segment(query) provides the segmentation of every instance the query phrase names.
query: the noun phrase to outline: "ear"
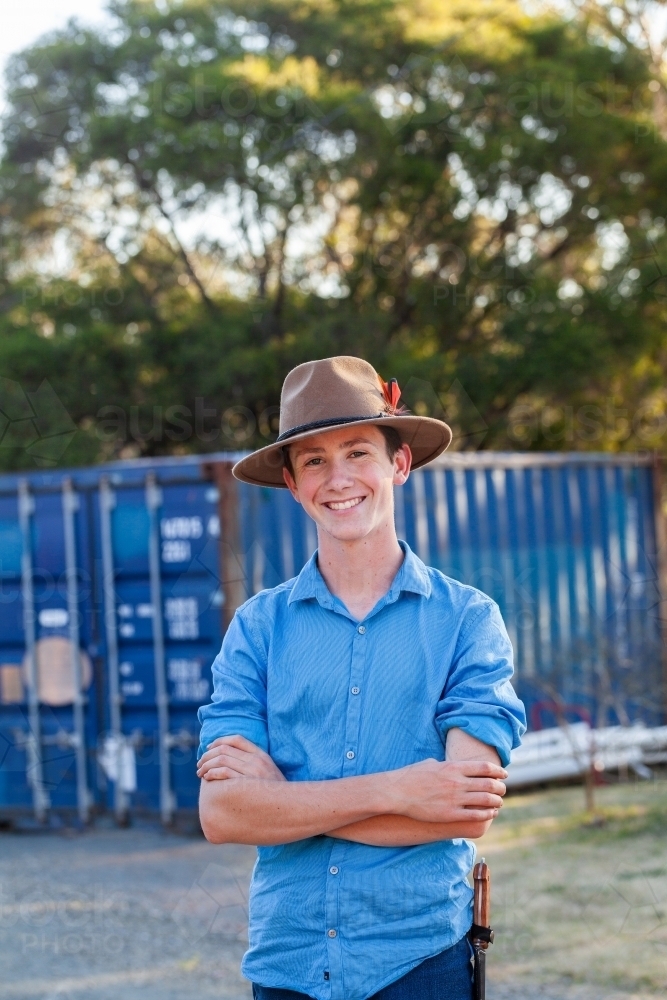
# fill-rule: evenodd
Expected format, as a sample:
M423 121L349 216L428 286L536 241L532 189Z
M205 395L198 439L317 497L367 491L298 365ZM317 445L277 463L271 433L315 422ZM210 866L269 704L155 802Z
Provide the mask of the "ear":
M297 486L295 480L286 467L283 467L282 472L284 481L294 499L299 503L300 503Z
M397 451L394 457L394 466L393 485L404 485L409 477L412 460L412 454L409 446L405 442Z

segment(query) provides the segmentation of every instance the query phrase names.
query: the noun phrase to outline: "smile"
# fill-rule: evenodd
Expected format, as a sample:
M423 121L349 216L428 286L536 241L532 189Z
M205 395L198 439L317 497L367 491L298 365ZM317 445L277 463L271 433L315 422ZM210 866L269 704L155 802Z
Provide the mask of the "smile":
M358 505L366 498L362 496L349 499L349 500L338 502L331 501L324 504L327 507L332 510L344 510L349 509Z

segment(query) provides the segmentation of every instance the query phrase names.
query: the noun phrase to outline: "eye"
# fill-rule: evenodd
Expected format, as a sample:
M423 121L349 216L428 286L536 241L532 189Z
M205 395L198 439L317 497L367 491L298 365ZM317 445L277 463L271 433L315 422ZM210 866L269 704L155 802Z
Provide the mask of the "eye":
M323 461L320 457L314 457L304 463L304 466L308 466Z
M351 453L351 457L362 456L366 455L368 453L362 450L356 450Z

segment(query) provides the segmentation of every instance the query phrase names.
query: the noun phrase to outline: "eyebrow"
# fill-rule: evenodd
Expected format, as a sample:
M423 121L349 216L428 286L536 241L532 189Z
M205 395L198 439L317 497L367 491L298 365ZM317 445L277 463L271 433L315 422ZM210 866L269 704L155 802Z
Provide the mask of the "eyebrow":
M354 444L360 443L373 444L371 440L361 436L359 436L342 443L340 447L348 447Z
M366 444L373 445L372 441L364 437L358 437L342 442L339 447L342 448L346 448L356 444L362 443ZM296 455L299 456L310 453L321 453L325 450L323 447L313 446L306 446L296 451Z

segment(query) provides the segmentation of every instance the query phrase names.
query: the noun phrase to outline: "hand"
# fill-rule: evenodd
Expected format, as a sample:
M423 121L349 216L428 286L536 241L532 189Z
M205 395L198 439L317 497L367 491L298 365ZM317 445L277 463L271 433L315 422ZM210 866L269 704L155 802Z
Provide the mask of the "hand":
M197 764L197 776L207 781L241 777L285 781L285 777L268 754L256 745L241 735L232 735L219 738L212 742Z
M453 762L428 759L387 773L392 804L391 812L425 822L452 823L464 821L485 823L498 815L506 789L503 779L508 775L505 769L491 762L470 760Z

